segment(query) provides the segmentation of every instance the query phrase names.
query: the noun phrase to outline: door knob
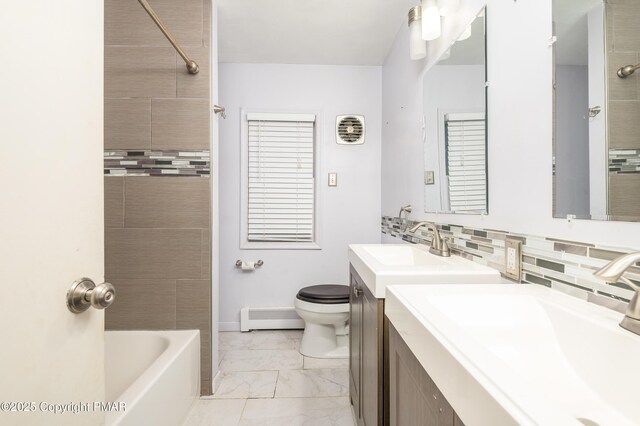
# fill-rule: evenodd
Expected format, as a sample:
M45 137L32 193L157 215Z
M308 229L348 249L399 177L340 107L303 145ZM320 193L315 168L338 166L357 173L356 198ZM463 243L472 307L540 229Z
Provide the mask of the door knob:
M80 278L74 282L67 292L67 305L69 310L74 313L82 313L92 306L97 309L104 309L111 305L115 299L116 292L113 285L105 282L96 286L94 282L88 278Z

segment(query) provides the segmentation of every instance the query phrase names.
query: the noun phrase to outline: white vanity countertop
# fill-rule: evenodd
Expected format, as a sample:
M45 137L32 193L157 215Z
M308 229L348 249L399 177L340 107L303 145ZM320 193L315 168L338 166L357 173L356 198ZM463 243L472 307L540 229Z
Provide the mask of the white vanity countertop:
M385 290L387 285L398 284L423 284L500 283L506 282L497 270L471 261L455 255L448 257L437 256L430 253L428 246L412 244L351 244L349 248L349 260L369 289L376 298L385 298Z
M392 324L464 422L468 425L613 425L620 426L640 423L637 386L640 381L640 370L636 367L640 356L640 337L619 327L621 314L542 286L526 284L522 285L459 285L389 286L384 310Z

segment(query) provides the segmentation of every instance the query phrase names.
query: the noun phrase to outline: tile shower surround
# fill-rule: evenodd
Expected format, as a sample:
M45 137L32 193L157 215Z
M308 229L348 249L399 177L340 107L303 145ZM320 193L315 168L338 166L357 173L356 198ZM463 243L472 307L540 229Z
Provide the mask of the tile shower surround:
M104 41L105 259L105 277L117 287L118 299L105 313L105 328L118 330L199 329L201 342L201 394L211 394L211 229L210 222L211 180L207 177L210 143L210 72L211 0L149 0L151 5L187 52L200 65L200 73L188 74L183 61L137 1L104 0Z
M500 230L478 229L457 225L437 224L442 236L449 238L449 243L453 253L478 263L489 266L502 272L504 268L504 250L506 238L522 240L522 273L521 282L547 286L586 300L589 293L595 293L628 302L633 295L633 291L623 284L609 285L593 276L593 272L614 258L631 250L594 244L512 233ZM407 230L417 221L405 220L400 221L394 217L382 216L382 233L412 243L431 245L430 233L422 229L413 234ZM640 267L632 267L625 276L640 283Z

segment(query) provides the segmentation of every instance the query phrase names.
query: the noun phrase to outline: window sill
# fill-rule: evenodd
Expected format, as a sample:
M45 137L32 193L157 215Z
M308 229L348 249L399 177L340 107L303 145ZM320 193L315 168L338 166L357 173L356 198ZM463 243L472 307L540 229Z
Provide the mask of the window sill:
M294 242L242 242L240 246L240 250L321 250L321 247L315 242L302 242L298 243Z

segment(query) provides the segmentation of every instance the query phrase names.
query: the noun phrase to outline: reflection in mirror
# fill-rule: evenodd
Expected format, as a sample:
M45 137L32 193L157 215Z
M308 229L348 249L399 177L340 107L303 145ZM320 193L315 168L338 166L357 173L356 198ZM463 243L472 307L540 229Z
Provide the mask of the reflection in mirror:
M557 40L555 47L555 126L554 153L554 217L574 216L578 218L590 218L592 208L594 214L606 215L606 201L605 192L606 182L605 87L604 64L604 12L602 0L554 0L554 24Z
M601 0L554 0L554 26L557 39L555 46L554 94L555 99L553 176L553 214L555 218L575 217L583 219L617 220L640 221L640 99L638 92L638 72L627 75L639 61L640 45L637 28L637 19L640 15L640 1L605 2ZM622 76L617 75L620 68Z
M457 41L440 59L439 63L428 70L423 77L424 153L425 212L481 214L488 212L487 194L486 73L485 9L483 9L474 21L460 36Z

